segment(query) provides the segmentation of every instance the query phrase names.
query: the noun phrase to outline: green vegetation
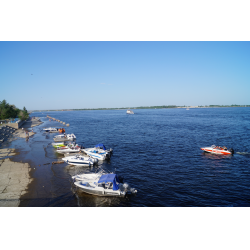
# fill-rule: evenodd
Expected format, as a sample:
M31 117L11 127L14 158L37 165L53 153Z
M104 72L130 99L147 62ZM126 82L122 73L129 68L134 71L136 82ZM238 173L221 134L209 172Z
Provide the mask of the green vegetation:
M23 121L23 120L27 120L29 116L29 114L26 108L24 106L23 110L20 110L19 115L18 114L19 119Z
M15 105L11 105L5 100L1 101L0 102L0 120L4 120L6 119L19 117L19 119L24 120L26 120L29 116L29 115L25 107L21 110L17 108L16 107Z

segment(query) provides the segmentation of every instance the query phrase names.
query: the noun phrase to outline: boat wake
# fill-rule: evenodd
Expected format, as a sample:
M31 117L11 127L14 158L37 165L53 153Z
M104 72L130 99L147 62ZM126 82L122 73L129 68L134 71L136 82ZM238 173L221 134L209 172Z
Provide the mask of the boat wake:
M250 153L248 152L236 152L237 154L244 155L250 155Z
M120 190L123 191L130 192L132 194L137 193L137 190L135 188L131 188L129 184L127 183L122 184L124 183L120 183L119 186Z

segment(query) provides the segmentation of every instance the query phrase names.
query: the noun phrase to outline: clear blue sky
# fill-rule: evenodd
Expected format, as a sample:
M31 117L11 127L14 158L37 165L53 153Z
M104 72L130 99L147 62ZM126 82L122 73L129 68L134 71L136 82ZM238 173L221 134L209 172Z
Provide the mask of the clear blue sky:
M113 108L161 105L206 105L217 104L221 105L242 104L250 104L250 42L142 42L0 42L0 100L6 99L8 103L15 104L19 109L25 106L28 110L41 109Z

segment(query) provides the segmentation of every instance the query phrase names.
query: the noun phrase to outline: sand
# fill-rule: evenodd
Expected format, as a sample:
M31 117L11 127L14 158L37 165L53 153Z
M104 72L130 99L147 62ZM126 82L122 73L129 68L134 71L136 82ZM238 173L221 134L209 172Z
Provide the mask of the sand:
M28 163L14 162L10 160L10 157L16 154L15 149L11 148L2 148L0 151L0 207L15 207L19 206L20 202L20 197L26 193L28 186L33 180L30 174L31 168ZM38 118L27 121L22 125L24 129L20 128L13 133L13 137L9 138L8 141L11 141L20 138L26 138L35 134L34 132L30 132L30 130L27 134L25 129L40 125L42 123Z

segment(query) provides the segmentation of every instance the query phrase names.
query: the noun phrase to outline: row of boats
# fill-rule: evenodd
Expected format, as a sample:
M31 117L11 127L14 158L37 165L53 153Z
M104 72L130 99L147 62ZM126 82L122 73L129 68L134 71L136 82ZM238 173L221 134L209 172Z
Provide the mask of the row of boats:
M55 149L57 153L65 155L62 159L65 162L70 165L81 166L92 166L96 164L100 161L104 161L110 159L113 153L113 148L107 149L104 144L100 143L96 145L92 148L85 148L75 143L76 137L74 134L68 134L64 133L55 136L52 144ZM132 193L138 193L135 189L130 187L127 183L123 183L123 178L112 172L108 172L103 169L98 169L100 170L94 173L89 173L79 174L72 177L75 186L80 189L84 192L90 194L100 196L118 196L123 197L127 194ZM47 132L52 131L53 134L52 128L47 128L43 130ZM84 152L84 155L80 154Z

